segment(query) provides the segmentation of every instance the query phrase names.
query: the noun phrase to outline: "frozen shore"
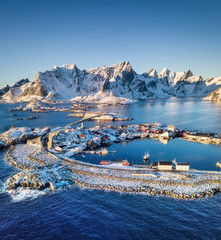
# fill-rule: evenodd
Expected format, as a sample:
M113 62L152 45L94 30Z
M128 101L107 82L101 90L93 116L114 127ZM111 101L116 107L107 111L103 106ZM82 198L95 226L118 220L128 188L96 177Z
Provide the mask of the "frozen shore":
M20 188L41 190L46 189L54 190L60 187L62 182L70 184L75 184L80 187L112 191L147 194L165 196L182 199L191 199L209 197L221 191L221 172L210 172L188 171L184 172L162 171L155 171L152 169L148 169L136 167L119 167L103 166L80 162L68 157L100 147L109 145L115 142L125 141L125 139L131 140L135 138L144 138L149 137L158 139L162 136L171 138L175 137L177 133L164 128L158 123L148 124L113 127L95 127L88 129L74 128L70 126L51 130L47 128L39 129L14 128L1 135L1 139L6 143L5 146L11 146L5 156L9 163L22 171L8 179L7 184L7 192ZM23 140L22 136L25 136Z
M23 154L13 155L14 166L19 167L23 166L23 171L12 176L7 183L7 190L10 191L14 189L21 188L41 190L48 188L51 190L59 189L61 182L68 182L68 184L74 184L80 187L97 189L102 190L114 191L132 193L138 193L171 197L181 199L191 199L209 197L221 191L221 173L217 172L210 173L188 172L159 172L148 169L136 168L132 167L120 168L102 167L98 165L89 164L70 159L64 159L58 162L56 160L53 165L49 159L52 154L44 156L50 164L39 165L32 159L24 158L24 154L23 150L25 149L28 155L31 151L28 152L26 148L27 143L22 146L17 145ZM29 147L34 151L36 150L36 146L30 145ZM21 159L23 160L21 164Z

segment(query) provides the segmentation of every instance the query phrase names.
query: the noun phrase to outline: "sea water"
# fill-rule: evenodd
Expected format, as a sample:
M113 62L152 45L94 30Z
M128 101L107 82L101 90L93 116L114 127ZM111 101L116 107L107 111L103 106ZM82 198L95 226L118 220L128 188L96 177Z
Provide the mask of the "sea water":
M221 233L221 194L211 198L186 201L168 198L135 194L125 194L105 191L81 189L73 185L63 187L56 191L36 192L21 190L16 193L7 193L5 189L6 179L18 171L8 164L4 157L6 150L0 150L0 239L135 239L220 239ZM103 125L134 124L138 123L157 122L166 125L172 124L181 129L187 129L221 133L221 105L203 101L198 98L174 98L170 99L148 100L135 104L123 106L110 106L98 109L110 112L118 112L135 119L129 122L99 123ZM142 164L142 158L145 151L149 151L151 160L171 160L175 158L181 161L188 161L191 167L204 170L216 170L215 165L216 161L220 161L221 155L220 146L187 142L183 140L175 139L165 144L153 139L145 139L111 145L108 149L110 153L106 156L98 155L86 155L85 161L96 163L103 159L127 158L131 163ZM8 112L8 108L18 106L9 104L0 104L0 132L8 130L11 125L33 127L49 126L53 127L60 126L73 122L78 118L67 118L68 113L60 112L36 113L40 118L32 120L19 121L14 119L20 116L25 117L33 115L33 113L27 112ZM90 127L98 123L92 122L85 123L85 127ZM15 113L19 116L11 116ZM77 157L82 160L81 156Z

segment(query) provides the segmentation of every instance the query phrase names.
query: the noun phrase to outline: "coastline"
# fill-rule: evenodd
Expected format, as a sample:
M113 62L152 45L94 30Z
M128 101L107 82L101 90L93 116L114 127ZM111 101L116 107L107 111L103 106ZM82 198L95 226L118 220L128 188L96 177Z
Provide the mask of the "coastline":
M133 141L133 139L155 139L167 143L175 138L207 144L221 144L221 138L220 134L195 132L188 130L179 129L172 125L163 126L159 123L150 123L129 125L105 126L97 126L87 129L83 127L74 128L73 125L87 120L96 115L92 115L87 118L74 122L63 127L49 128L50 127L31 129L26 127L16 128L12 128L0 135L0 147L10 147L5 157L9 163L22 171L8 179L7 186L7 190L14 190L20 187L28 189L45 190L43 189L57 190L64 181L68 184L74 184L80 187L97 189L111 191L157 195L181 199L185 199L206 198L220 192L221 180L221 172L189 170L184 172L180 171L160 171L149 168L148 169L136 167L124 167L102 166L70 159L77 154L83 154L92 150L96 153L96 149L124 141ZM78 111L81 107L85 108L85 105L76 104L73 111Z
M31 168L27 168L27 161L23 163L25 165L21 166L17 165L15 155L14 158L10 156L12 149L5 155L10 164L13 163L13 166L23 169L23 172L16 174L10 179L9 178L7 190L12 190L19 187L28 188L32 188L38 190L42 190L46 188L53 190L57 189L56 182L59 183L61 179L77 186L87 188L120 192L145 194L162 196L188 200L191 199L212 197L217 193L221 192L221 172L189 170L185 172L163 171L156 171L149 169L130 167L123 168L115 167L109 167L92 164L66 158L60 158L59 164L45 165L35 166L38 162L34 161L35 169ZM56 158L57 156L45 150L45 159L52 157ZM53 174L59 169L62 169L58 175ZM29 162L34 160L29 158ZM16 148L15 146L11 148Z

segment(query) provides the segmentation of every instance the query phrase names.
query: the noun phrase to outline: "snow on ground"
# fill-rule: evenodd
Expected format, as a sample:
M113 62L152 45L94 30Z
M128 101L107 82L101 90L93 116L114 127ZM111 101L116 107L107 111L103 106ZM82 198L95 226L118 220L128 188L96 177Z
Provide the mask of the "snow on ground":
M221 181L221 174L215 175L205 174L201 174L191 175L187 172L182 173L162 172L151 172L143 170L142 172L138 172L140 171L135 169L127 170L122 170L99 168L94 169L90 167L80 166L71 166L73 173L73 179L78 182L80 186L91 187L100 189L113 190L123 191L148 192L147 188L152 190L148 191L154 194L169 194L169 196L178 197L186 197L191 196L196 197L197 194L199 194L198 198L204 195L210 195L215 189L219 189ZM136 176L133 176L133 173L136 173Z
M33 130L27 127L11 127L9 130L1 134L0 135L0 147L3 146L8 146L19 143L23 143L27 141L27 139L32 139L41 136L45 134L49 131L49 128L47 127L41 128L37 128Z
M79 162L70 159L66 159L58 162L57 158L43 152L41 144L37 145L37 138L26 144L20 144L10 147L6 157L10 164L26 171L27 172L21 172L13 176L9 181L9 190L21 187L31 187L38 190L47 188L54 189L58 187L57 183L61 185L65 182L73 181L76 184L83 187L89 187L107 190L133 192L142 192L154 194L164 195L181 198L195 197L195 194L200 195L196 197L208 196L220 190L221 182L221 174L215 173L214 174L194 172L156 172L151 169L141 169L132 167L120 168L112 168ZM135 125L131 125L126 128L121 126L112 128L96 126L90 129L74 129L70 127L60 128L55 129L48 134L48 149L59 154L66 158L87 149L99 147L110 144L116 141L119 143L122 133L128 134L130 138L135 137L141 137L143 131L160 129L160 124ZM20 139L24 132L35 134L29 129L20 128L12 130L11 134L7 133L10 139ZM47 128L43 129L35 129L37 135L47 132Z
M51 155L47 154L43 152L42 151L40 146L36 144L18 144L16 145L11 147L8 152L6 156L8 161L13 165L19 168L24 169L36 169L41 168L44 166L48 166L55 165L57 162L57 158L56 158Z
M78 96L69 100L72 102L86 102L90 103L107 104L115 105L124 104L131 104L139 101L135 100L132 100L128 98L126 98L114 96L113 92L107 93L102 93L100 90L99 92L93 95L91 94L87 96Z

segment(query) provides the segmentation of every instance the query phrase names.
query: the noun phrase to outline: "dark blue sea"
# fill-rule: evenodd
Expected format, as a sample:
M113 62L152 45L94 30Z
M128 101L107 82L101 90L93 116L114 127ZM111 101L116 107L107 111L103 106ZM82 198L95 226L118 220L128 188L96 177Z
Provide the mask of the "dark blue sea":
M65 186L54 192L47 191L39 193L34 191L24 191L8 193L4 190L7 178L19 171L7 163L4 156L7 150L3 148L0 152L0 239L210 239L221 239L221 195L219 194L212 198L185 201L168 198L134 194L126 194L104 191L82 189L73 185ZM118 112L135 119L132 121L126 122L101 123L103 124L130 124L156 122L166 125L172 124L179 128L209 132L221 133L221 105L204 101L198 98L173 98L169 99L160 99L143 101L132 105L120 106L111 106L98 109L110 112ZM86 155L86 160L79 156L77 158L88 162L99 163L101 159L127 158L131 163L143 164L142 158L145 151L149 151L151 161L164 160L171 160L175 158L179 161L188 161L191 168L206 170L218 170L215 166L216 162L221 160L221 147L214 145L205 145L177 139L170 141L166 144L152 139L145 139L111 145L108 149L110 153L105 156L93 155ZM27 126L31 128L45 126L58 127L75 121L77 119L67 117L68 113L61 112L37 113L40 117L33 120L15 120L15 118L30 116L34 113L24 112L9 112L8 109L19 104L0 104L0 133L7 130L12 126ZM93 122L87 122L85 127L90 127L99 123ZM18 115L13 117L14 113Z

